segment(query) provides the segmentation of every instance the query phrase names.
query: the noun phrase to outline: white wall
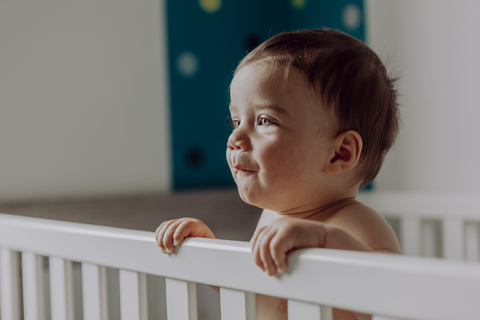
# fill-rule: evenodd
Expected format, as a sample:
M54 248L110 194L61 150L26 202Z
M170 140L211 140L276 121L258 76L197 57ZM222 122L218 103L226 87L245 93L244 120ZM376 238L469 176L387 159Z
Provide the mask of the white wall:
M152 0L92 0L70 1L2 0L0 7L0 200L26 198L99 195L167 191L170 184L168 106L166 74L164 1Z
M480 106L478 95L480 88L480 21L478 17L480 10L480 1L420 0L367 0L367 42L384 57L389 59L402 78L400 85L402 110L404 123L401 134L395 149L390 155L377 181L377 187L384 189L407 189L416 191L455 192L480 192L480 169L479 165L480 151L480 132L479 128Z
M165 32L164 1L148 0L19 1L2 0L0 7L0 200L45 197L80 196L167 191L170 185L168 105L165 59ZM404 123L397 145L388 157L384 168L377 180L377 188L434 191L480 192L480 170L477 164L480 157L478 121L480 110L477 93L480 82L480 43L478 39L480 2L463 0L367 0L367 37L370 44L397 69L402 78L400 85L403 119Z

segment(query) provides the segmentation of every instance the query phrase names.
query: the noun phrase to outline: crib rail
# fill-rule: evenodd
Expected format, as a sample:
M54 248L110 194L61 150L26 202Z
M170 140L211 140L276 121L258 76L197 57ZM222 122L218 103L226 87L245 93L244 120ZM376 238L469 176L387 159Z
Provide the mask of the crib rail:
M404 254L418 256L444 258L454 260L480 261L480 196L472 194L433 194L402 192L376 192L360 194L359 200L374 208L384 216L398 222L397 231Z
M222 319L255 319L254 292L289 299L288 319L331 319L331 307L340 308L374 314L376 319L479 319L478 298L480 294L480 265L461 262L320 249L300 250L291 254L289 272L277 277L268 277L253 264L248 243L231 241L204 239L188 239L174 255L164 255L154 244L153 233L6 215L0 215L0 240L1 254L0 303L2 320L19 319L23 311L24 319L45 319L45 298L40 292L44 283L40 256L49 257L50 303L51 319L73 319L72 298L71 261L81 262L84 320L107 319L105 267L119 268L121 320L147 319L145 274L166 277L168 320L197 319L196 283L202 283L221 287L221 303ZM17 265L15 257L18 251L22 256L22 266ZM23 298L18 294L23 290Z

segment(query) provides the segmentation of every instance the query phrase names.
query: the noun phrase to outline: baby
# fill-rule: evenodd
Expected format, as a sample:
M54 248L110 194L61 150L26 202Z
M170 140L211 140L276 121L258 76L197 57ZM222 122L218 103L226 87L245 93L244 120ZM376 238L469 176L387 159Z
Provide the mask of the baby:
M383 64L376 54L362 42L346 34L328 29L283 33L269 39L246 56L236 69L230 88L231 101L230 110L233 130L227 142L226 157L241 198L247 203L264 209L251 242L254 262L269 275L286 272L287 268L287 254L294 249L312 247L388 253L400 253L398 241L391 228L379 214L356 200L358 190L370 183L379 172L386 154L394 142L398 129L398 111L395 80L389 77ZM201 221L190 217L161 223L156 232L157 243L163 252L170 253L187 237L215 238L213 232ZM257 295L257 319L287 319L286 300ZM334 319L370 319L368 315L334 309Z

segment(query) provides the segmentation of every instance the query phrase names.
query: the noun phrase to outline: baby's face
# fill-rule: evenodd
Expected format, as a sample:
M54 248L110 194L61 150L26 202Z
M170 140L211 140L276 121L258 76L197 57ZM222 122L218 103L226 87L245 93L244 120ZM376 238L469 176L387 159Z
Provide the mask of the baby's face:
M242 199L246 202L259 207L285 213L311 203L326 187L323 165L333 157L332 144L335 135L333 117L322 106L317 94L299 69L291 68L286 79L284 68L273 68L271 64L264 62L259 62L242 67L231 82L231 100L230 111L234 129L228 140L227 147L227 160Z

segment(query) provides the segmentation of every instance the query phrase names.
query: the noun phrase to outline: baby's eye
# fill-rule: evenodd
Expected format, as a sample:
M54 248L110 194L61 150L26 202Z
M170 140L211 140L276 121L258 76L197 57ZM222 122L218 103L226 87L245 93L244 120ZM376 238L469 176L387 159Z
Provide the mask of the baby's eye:
M259 125L264 126L268 126L275 125L276 123L269 119L264 117L261 117L259 120Z
M238 128L240 124L240 120L236 119L231 119L229 122L229 126L233 129L234 129Z

